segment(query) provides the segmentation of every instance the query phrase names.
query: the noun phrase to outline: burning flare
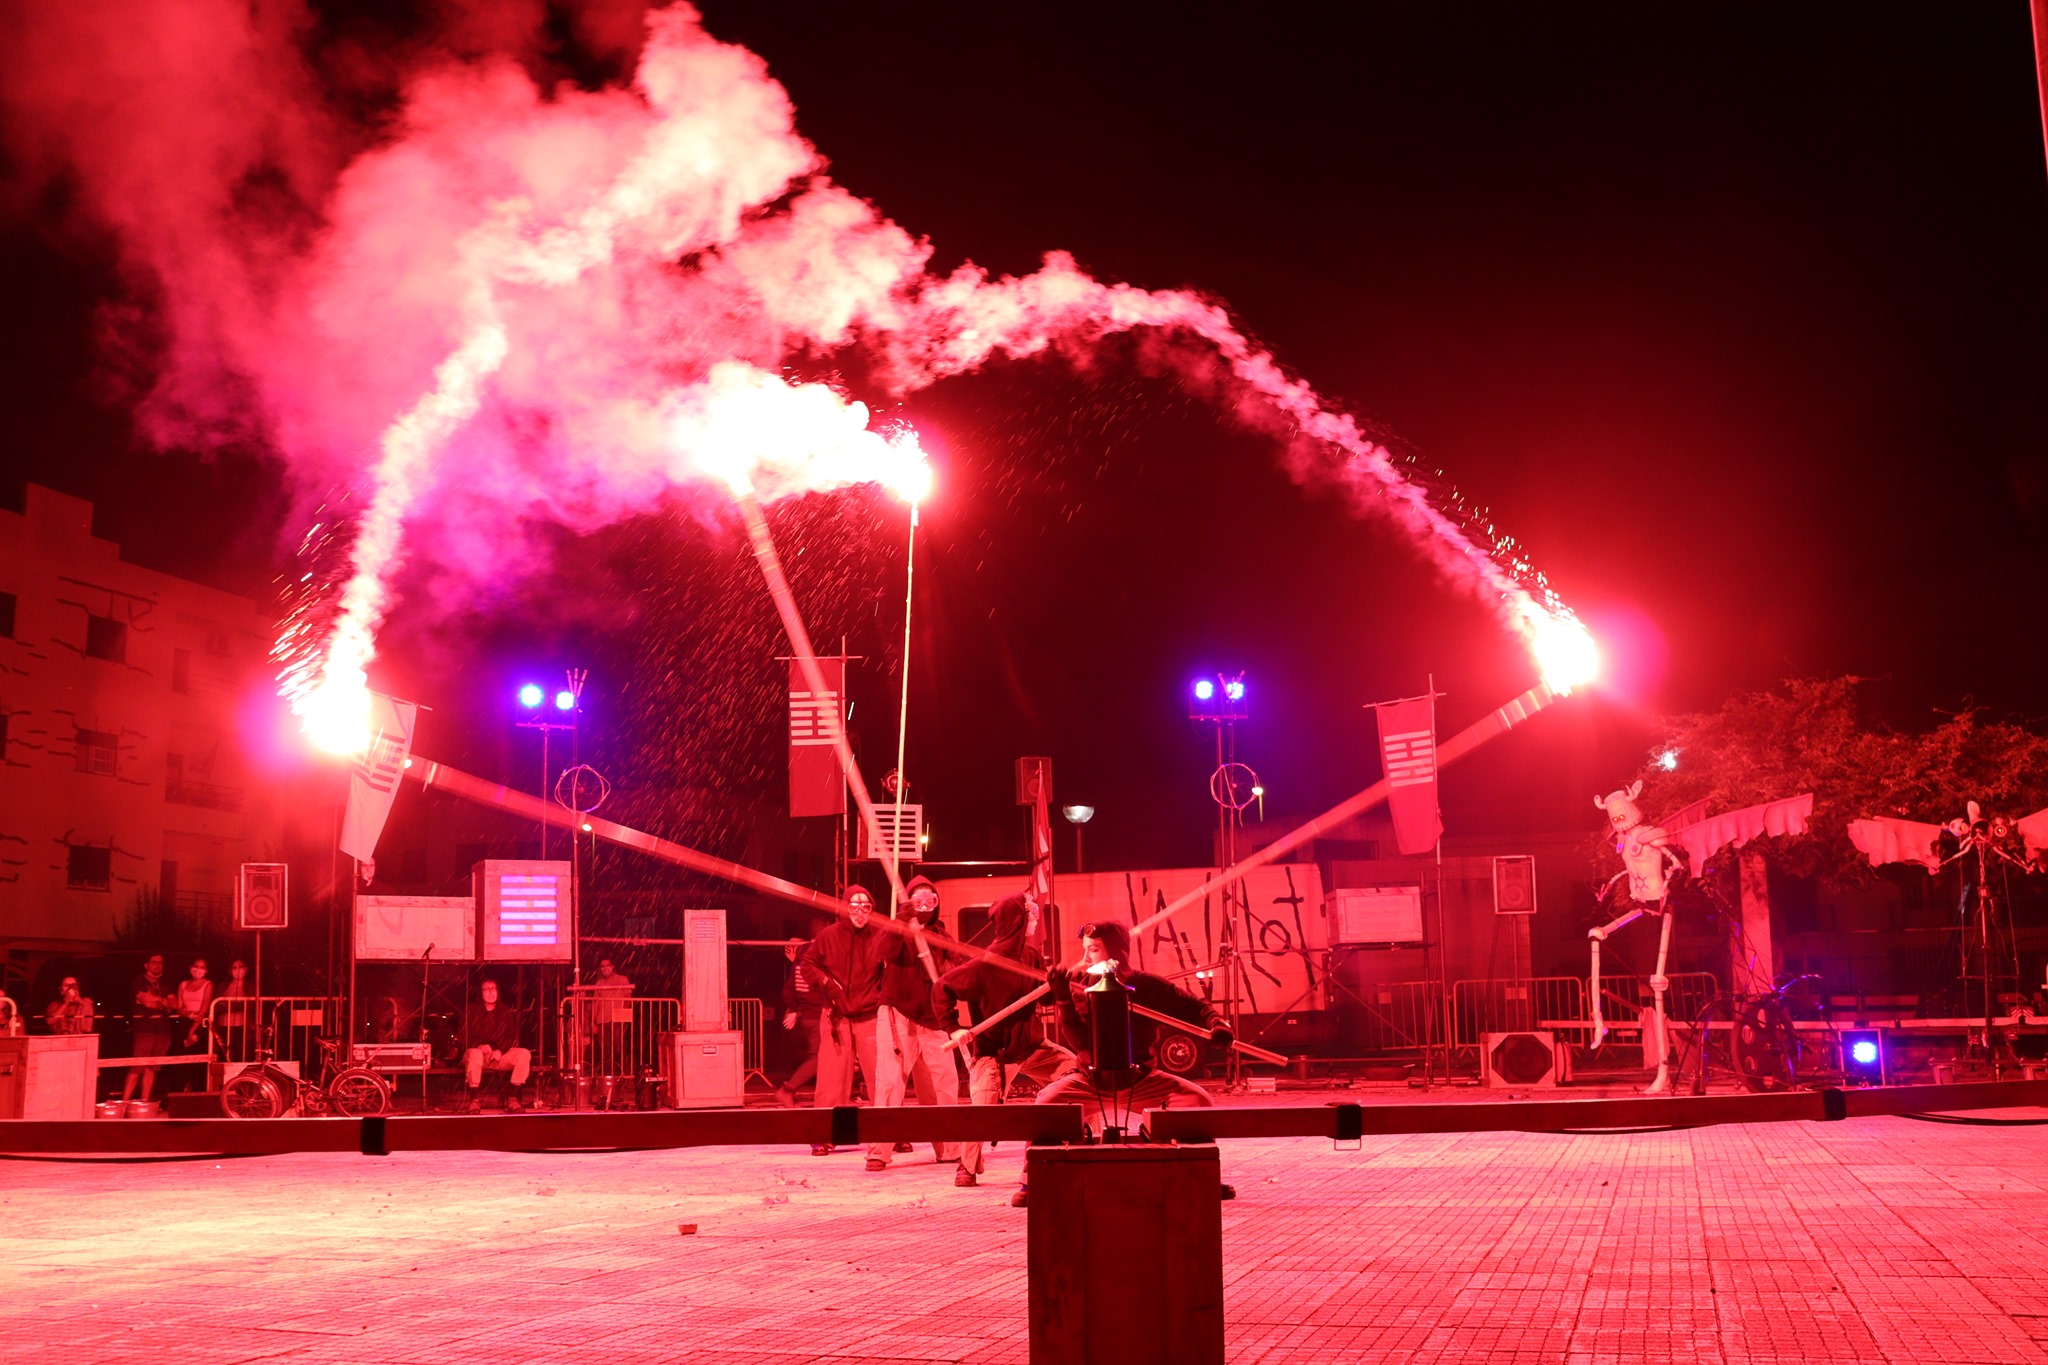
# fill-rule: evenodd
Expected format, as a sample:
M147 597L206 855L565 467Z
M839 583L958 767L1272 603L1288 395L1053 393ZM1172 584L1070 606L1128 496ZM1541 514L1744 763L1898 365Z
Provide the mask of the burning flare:
M166 359L138 418L159 443L259 442L290 461L307 490L352 489L361 500L347 566L309 576L317 607L294 612L275 649L281 688L318 742L347 752L360 744L366 674L407 555L431 555L445 576L492 583L507 571L498 527L548 518L582 532L646 511L680 483L713 477L765 500L872 480L915 504L931 478L914 438L870 432L865 408L831 389L781 377L794 358L868 375L893 400L1002 357L1084 356L1110 336L1154 332L1236 420L1274 437L1298 481L1340 488L1360 514L1391 520L1454 587L1492 604L1558 688L1583 684L1598 663L1590 638L1516 543L1467 501L1390 451L1239 331L1214 299L1096 280L1062 252L1022 277L995 277L971 263L937 275L931 247L831 180L760 57L712 37L684 2L648 12L630 86L592 90L534 81L547 40L535 19L524 51L430 60L415 46L390 58L403 103L365 128L344 124L359 84L329 99L290 6L191 0L175 5L27 5L0 55L6 115L29 165L61 157L77 202L115 228L128 267L157 284ZM632 65L638 31L614 44L621 66Z

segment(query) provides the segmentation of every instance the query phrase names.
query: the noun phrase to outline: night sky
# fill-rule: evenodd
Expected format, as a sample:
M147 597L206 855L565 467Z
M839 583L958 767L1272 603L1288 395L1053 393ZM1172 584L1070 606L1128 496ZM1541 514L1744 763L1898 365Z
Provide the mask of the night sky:
M1171 7L741 4L704 5L708 29L763 55L839 182L933 245L936 263L1024 273L1061 248L1099 278L1205 292L1323 396L1495 514L1611 650L1610 687L1562 706L1445 777L1451 834L1595 825L1587 796L1625 781L1656 737L1654 719L1804 673L1865 675L1874 720L1914 727L1974 700L1999 717L2048 717L2039 646L2048 484L2048 195L2027 6L1376 6L1343 15ZM1200 671L1245 670L1255 706L1237 746L1270 787L1269 814L1306 817L1379 775L1367 702L1439 688L1445 734L1535 682L1527 654L1480 605L1443 587L1403 536L1289 480L1270 441L1239 428L1128 342L1089 363L1001 362L878 411L914 423L939 467L920 542L908 767L945 857L1014 856L1023 846L1009 768L1018 753L1050 753L1059 799L1093 802L1092 866L1196 862L1206 857L1208 734L1185 717L1186 682ZM422 747L511 773L504 695L521 671L591 665L593 748L622 773L669 740L696 755L684 782L772 795L780 756L772 619L733 527L665 514L576 544L564 538L540 578L461 605L421 595L387 633L384 681L438 707ZM284 477L262 449L141 451L105 364L106 302L136 297L56 189L13 175L7 203L5 345L10 472L97 501L100 529L139 561L262 595L287 564ZM903 512L858 492L777 516L817 636L871 657L852 685L870 780L892 765ZM655 682L672 637L692 687ZM404 5L370 9L419 42ZM567 48L553 54L589 81L602 70Z

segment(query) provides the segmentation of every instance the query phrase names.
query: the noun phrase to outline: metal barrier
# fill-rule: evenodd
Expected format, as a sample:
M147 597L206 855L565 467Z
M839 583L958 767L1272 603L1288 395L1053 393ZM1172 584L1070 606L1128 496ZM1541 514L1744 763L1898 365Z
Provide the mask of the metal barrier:
M341 996L266 996L216 998L209 1014L210 1060L223 1064L245 1064L257 1060L258 1054L267 1044L273 1060L299 1063L301 1075L311 1075L318 1059L317 1039L343 1036L347 1032L343 1021L344 1001Z
M1601 979L1604 1008L1610 1030L1617 1028L1635 1029L1639 1014L1653 1005L1653 994L1648 975L1624 974L1611 975L1603 972ZM1665 1003L1666 1026L1686 1027L1691 1024L1720 991L1718 980L1712 972L1680 972L1669 974ZM1547 1019L1591 1019L1589 1014L1582 1012L1577 1014L1544 1015Z
M1342 993L1347 1013L1356 1015L1355 1031L1346 1037L1345 1045L1367 1053L1427 1049L1443 1042L1443 1019L1437 1003L1439 998L1430 982L1371 983Z
M728 1002L728 1025L742 1034L743 1069L742 1088L754 1077L759 1077L763 1084L772 1087L773 1083L765 1072L764 1008L762 1000L755 998L730 998Z
M1453 1045L1476 1048L1483 1033L1537 1030L1543 1020L1587 1019L1584 983L1577 977L1536 977L1516 979L1476 979L1453 982L1451 997L1451 1028Z
M682 1003L674 998L624 996L574 987L563 1001L558 1040L563 1068L593 1077L636 1077L650 1069L658 1073L662 1067L657 1035L678 1029Z

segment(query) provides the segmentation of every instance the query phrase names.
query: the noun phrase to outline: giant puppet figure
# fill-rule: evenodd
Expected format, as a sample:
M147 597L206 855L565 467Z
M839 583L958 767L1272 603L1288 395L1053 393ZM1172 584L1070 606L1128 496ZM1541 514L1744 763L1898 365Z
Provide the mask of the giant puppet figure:
M1654 1044L1658 1061L1656 1075L1645 1093L1662 1093L1670 1088L1669 1049L1665 1016L1665 998L1669 983L1666 970L1672 927L1668 904L1670 873L1683 867L1666 830L1646 823L1636 800L1642 789L1641 780L1593 801L1608 817L1624 867L1603 889L1603 896L1626 877L1631 908L1614 920L1589 930L1591 961L1590 983L1593 1022L1592 1047L1600 1047L1606 1034L1600 977L1601 944L1616 930L1649 913L1662 920L1655 969L1650 979L1654 1004Z

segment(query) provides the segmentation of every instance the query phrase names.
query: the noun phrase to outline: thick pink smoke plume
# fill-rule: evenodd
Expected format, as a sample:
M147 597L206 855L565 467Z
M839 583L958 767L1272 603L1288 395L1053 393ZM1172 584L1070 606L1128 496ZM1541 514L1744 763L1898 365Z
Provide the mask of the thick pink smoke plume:
M160 441L260 434L313 490L352 485L362 506L331 621L294 623L279 646L284 688L313 725L352 733L394 574L410 546L488 543L463 525L539 514L583 529L645 509L676 485L711 473L766 496L901 476L915 444L864 436L866 410L843 395L776 377L788 359L858 347L895 396L1009 357L1147 328L1221 360L1241 419L1284 434L1296 477L1338 483L1406 530L1450 581L1498 605L1507 624L1534 644L1581 631L1512 544L1431 497L1390 454L1237 331L1221 306L1192 294L1097 282L1059 252L1029 277L994 279L972 265L933 277L929 248L827 178L819 154L796 132L789 98L754 54L713 39L685 4L650 13L632 83L594 91L535 76L531 60L409 52L393 116L370 136L331 113L306 53L311 20L296 0L182 0L177 6L70 0L17 12L7 38L8 118L14 142L33 162L69 167L85 207L116 230L130 267L153 293L169 345L143 416ZM456 7L473 49L489 25L531 29L535 5ZM632 4L573 6L581 24L624 52Z

